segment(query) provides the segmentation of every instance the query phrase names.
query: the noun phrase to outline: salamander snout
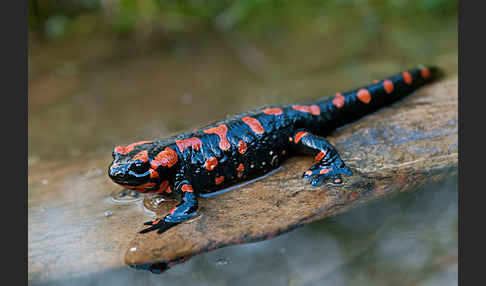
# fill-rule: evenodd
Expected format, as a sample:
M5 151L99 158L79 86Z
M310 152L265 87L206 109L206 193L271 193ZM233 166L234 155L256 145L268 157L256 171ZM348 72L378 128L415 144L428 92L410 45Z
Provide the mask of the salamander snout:
M148 181L150 177L151 173L150 164L147 162L141 162L137 160L133 161L124 163L118 163L115 161L111 164L108 170L108 174L111 179L115 182L119 184L132 186L136 186L144 183Z
M126 164L118 164L114 162L109 166L108 172L109 176L113 181L122 183L125 177L128 172L128 165Z

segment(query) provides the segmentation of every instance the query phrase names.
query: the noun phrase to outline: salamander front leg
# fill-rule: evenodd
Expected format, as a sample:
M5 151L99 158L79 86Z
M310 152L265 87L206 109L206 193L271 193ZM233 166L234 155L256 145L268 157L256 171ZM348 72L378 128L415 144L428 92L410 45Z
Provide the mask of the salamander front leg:
M296 132L293 140L295 149L300 152L313 155L317 162L303 174L303 178L308 181L309 181L312 186L321 186L325 181L330 181L336 184L341 184L342 180L341 175L351 175L352 173L350 169L346 166L334 147L328 141L321 137L312 134L301 129L300 131Z
M157 229L157 233L162 233L172 227L196 215L197 213L198 202L191 185L186 181L179 184L179 186L182 193L181 202L175 207L162 219L157 219L153 221L145 222L144 225L149 225L150 227L142 230L140 233L144 233L152 231Z

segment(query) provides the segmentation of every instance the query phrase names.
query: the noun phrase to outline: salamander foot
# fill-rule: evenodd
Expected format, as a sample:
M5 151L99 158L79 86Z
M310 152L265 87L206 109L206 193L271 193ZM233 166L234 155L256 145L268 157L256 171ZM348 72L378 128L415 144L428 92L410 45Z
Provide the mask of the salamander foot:
M145 222L144 225L147 225L151 227L141 230L139 233L143 234L157 229L157 233L160 234L172 227L180 223L181 222L168 222L162 219L155 219L157 220Z
M314 164L310 169L306 171L303 175L304 180L309 181L310 185L315 187L320 186L327 181L331 182L335 184L342 184L342 180L341 175L351 175L352 173L348 167L344 165L337 167L333 164L329 166L322 166L319 164Z

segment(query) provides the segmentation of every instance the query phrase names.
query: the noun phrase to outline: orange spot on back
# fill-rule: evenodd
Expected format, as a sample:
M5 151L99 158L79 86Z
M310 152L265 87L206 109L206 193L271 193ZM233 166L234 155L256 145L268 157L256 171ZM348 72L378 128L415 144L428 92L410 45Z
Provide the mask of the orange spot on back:
M237 171L241 172L245 170L244 166L241 162L237 168Z
M135 155L132 159L133 160L140 160L142 162L147 162L149 160L148 156L148 152L149 151L146 150L142 151Z
M181 152L183 152L186 148L191 147L195 150L199 150L202 145L202 141L199 138L195 137L185 139L176 141L176 144Z
M309 133L302 131L298 132L295 136L295 143L298 143L301 139L301 138Z
M305 106L297 105L293 105L292 107L293 109L301 112L310 113L313 115L320 115L320 109L318 105Z
M319 106L317 105L312 105L310 106L311 112L311 114L316 115L320 115L321 112Z
M384 90L385 90L387 94L389 94L393 92L394 88L393 82L389 80L384 80L383 84Z
M358 89L357 95L358 99L362 102L366 104L370 102L371 100L371 96L370 92L366 89L360 89L359 91Z
M257 134L263 134L265 131L261 124L257 119L250 117L247 116L247 117L242 118L242 121L249 126L252 130L254 132Z
M421 76L424 78L428 78L430 75L430 70L428 68L424 68L419 72L421 72Z
M320 161L324 158L327 153L326 151L322 151L320 152L316 155L314 159L316 160L314 161Z
M205 165L206 169L210 171L214 169L218 164L218 161L216 157L212 157L207 160L206 159Z
M305 173L305 175L310 176L308 175L312 175L313 172L311 170L307 170Z
M241 140L238 143L238 150L240 154L245 154L247 150L247 145L245 141Z
M413 79L412 78L411 74L408 72L402 72L402 75L404 82L408 85L412 84Z
M238 171L237 176L239 178L241 178L243 176L243 172L245 169L244 165L241 163L240 163L236 170Z
M177 155L176 151L168 147L166 147L163 152L158 153L156 157L151 161L151 166L154 170L158 168L160 165L169 167L170 168L177 163L178 159L178 155Z
M186 184L184 184L181 188L182 191L185 192L193 192L193 189L192 185Z
M227 139L226 136L228 129L226 125L222 124L222 125L204 130L205 133L210 134L214 134L218 135L220 140L219 144L219 148L223 150L224 151L229 149L230 147L231 149L231 145Z
M126 146L116 146L114 150L116 153L123 154L127 154L134 150L134 147L140 145L148 143L152 143L152 141L139 141L141 142L136 142L128 145Z
M280 108L265 108L267 109L263 109L263 113L270 115L281 115L283 112L284 111Z
M225 179L224 176L218 176L220 177L216 177L215 180L215 184L217 185L221 184L224 180Z
M342 95L341 93L337 93L335 97L332 101L332 102L337 108L341 108L345 103L345 99Z

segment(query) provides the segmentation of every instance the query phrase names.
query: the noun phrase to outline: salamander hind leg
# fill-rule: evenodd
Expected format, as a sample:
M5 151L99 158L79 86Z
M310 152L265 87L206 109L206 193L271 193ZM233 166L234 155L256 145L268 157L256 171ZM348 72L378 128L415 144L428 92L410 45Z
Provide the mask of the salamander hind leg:
M172 227L196 215L198 213L196 212L198 205L197 198L193 192L192 187L188 182L183 182L179 184L182 194L181 202L175 207L163 218L158 218L153 221L145 222L144 225L151 226L139 232L144 233L152 231L157 229L157 233L162 233Z
M312 134L304 130L300 130L294 134L294 148L299 152L313 155L315 159L316 163L303 174L303 178L309 182L313 186L319 186L326 182L331 182L335 184L342 184L342 179L341 175L351 175L352 173L350 169L345 164L334 147L328 141L321 137Z

